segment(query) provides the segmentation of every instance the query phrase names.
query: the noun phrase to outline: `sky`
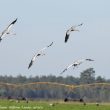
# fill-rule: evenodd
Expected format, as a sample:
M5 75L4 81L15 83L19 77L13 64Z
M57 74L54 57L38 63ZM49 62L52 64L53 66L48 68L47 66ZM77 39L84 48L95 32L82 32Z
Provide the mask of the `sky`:
M40 75L38 76L47 75L53 75L60 76L60 72L66 67L77 59L81 59L90 58L96 60L93 62L85 62L76 69L74 70L71 68L61 76L66 76L71 75L75 77L79 77L81 72L89 68L94 68L96 76L101 76L105 78L110 78L110 53L109 49L110 45L110 27L109 29L110 21L110 8L109 3L110 5L110 0L91 0L93 1L85 0L29 0L0 0L0 33L14 20L18 18L17 22L13 27L11 31L12 32L16 33L16 36L11 36L4 38L0 44L0 75L11 75L16 76L20 74L27 76L33 76ZM31 59L35 53L44 47L50 44L53 41L53 45L45 51L46 55L38 58L34 63L32 67L28 71L28 65ZM64 43L65 34L67 29L74 25L77 25L83 22L83 26L78 28L81 32L72 32L69 39L67 43Z

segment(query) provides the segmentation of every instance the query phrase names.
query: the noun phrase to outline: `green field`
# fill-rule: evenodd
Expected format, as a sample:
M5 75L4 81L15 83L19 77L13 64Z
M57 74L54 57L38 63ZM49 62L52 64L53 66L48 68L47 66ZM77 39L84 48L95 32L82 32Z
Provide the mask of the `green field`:
M29 103L27 103L24 101L16 102L16 100L9 100L11 101L7 100L0 100L0 110L110 110L110 104L108 103L104 103L104 104L102 103L98 106L97 107L95 103L88 103L85 105L81 104L83 103L65 102L67 103L60 101L55 101L57 102L49 101L29 101ZM52 104L54 105L51 105Z

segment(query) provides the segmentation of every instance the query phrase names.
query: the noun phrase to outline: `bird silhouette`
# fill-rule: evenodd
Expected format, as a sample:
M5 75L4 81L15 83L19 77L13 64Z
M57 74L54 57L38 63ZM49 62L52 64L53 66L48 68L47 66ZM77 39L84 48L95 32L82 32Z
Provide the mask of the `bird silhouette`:
M45 54L44 52L43 54L44 50L53 45L53 41L51 44L38 51L32 58L29 64L28 69L32 66L37 57L45 55Z
M79 31L79 30L75 28L83 25L83 23L80 24L76 26L73 26L69 29L66 31L65 42L66 43L67 42L72 31Z
M1 41L6 35L11 34L10 31L14 24L16 23L17 19L17 17L13 22L9 24L5 30L3 31L2 32L0 36L0 43ZM15 35L14 33L13 35Z

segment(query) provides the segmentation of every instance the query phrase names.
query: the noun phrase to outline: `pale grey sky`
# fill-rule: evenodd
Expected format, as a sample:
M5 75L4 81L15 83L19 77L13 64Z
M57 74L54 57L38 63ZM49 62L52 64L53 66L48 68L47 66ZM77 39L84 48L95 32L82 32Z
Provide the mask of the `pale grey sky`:
M68 75L79 76L82 71L92 66L96 72L96 76L100 75L106 78L110 78L110 53L109 49L110 45L110 27L109 29L110 21L110 13L109 15L110 7L110 0L91 0L93 1L85 0L29 0L0 0L0 31L1 31L16 18L18 18L17 22L12 30L14 32L18 35L15 36L4 38L0 44L0 75L16 75L20 74L28 76L43 75L50 75L50 74L58 76L61 71L69 64L70 64L75 60L83 58L90 58L96 60L93 62L85 62L84 64L80 65L78 69L74 70L70 69L64 73L64 76ZM52 42L54 42L53 46L49 48L45 51L46 56L41 56L28 71L27 67L30 61L34 54L39 50ZM81 24L83 21L84 25L79 28L80 32L73 32L70 37L70 38L66 44L64 42L65 33L67 29L73 25Z

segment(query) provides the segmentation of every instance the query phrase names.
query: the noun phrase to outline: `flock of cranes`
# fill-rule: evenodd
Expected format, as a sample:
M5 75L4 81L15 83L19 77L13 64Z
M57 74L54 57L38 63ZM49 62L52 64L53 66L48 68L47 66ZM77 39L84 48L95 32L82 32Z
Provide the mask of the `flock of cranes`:
M53 45L53 41L52 43L48 45L42 49L37 52L32 58L28 66L28 70L30 68L38 57L41 56L45 55L44 50L45 50ZM17 18L7 26L6 29L3 30L0 36L0 43L2 39L8 35L17 35L15 34L11 34L11 31L10 33L12 26L13 28L13 25L17 22ZM86 61L95 61L91 59L81 59L76 61L75 61L64 69L60 74L64 73L66 71L71 67L73 67L73 69L77 67L81 64ZM83 23L80 24L75 26L73 26L69 29L66 31L65 39L64 42L66 43L67 42L72 31L79 31L79 30L75 28L79 27L83 25Z

